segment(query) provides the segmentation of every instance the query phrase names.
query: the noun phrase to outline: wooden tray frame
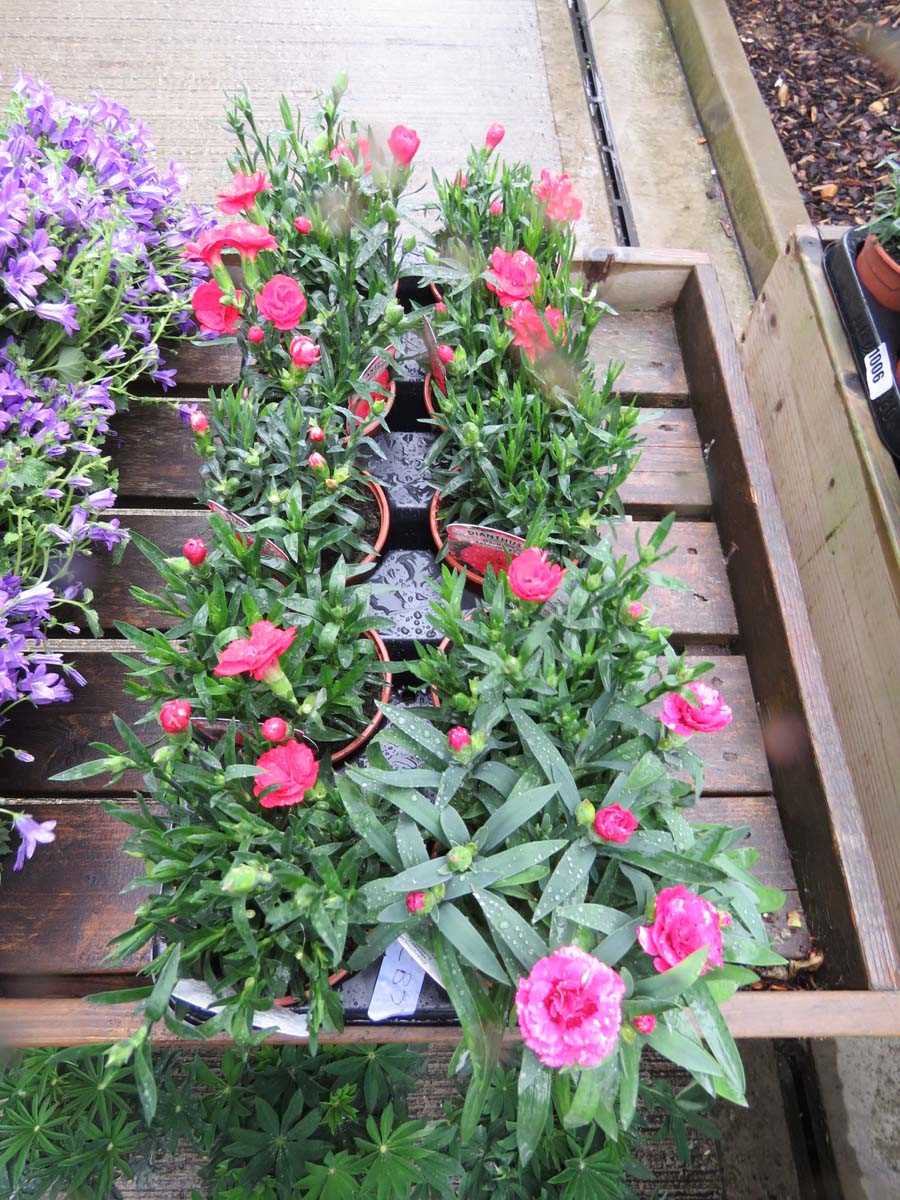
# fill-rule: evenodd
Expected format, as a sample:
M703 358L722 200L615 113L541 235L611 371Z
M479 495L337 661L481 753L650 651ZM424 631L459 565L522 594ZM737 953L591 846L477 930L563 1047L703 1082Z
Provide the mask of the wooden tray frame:
M877 1036L900 1035L897 949L893 943L860 812L811 631L797 569L793 559L722 293L707 257L689 252L652 252L618 248L585 256L585 274L600 285L602 297L619 310L673 310L690 397L704 449L716 522L725 554L741 638L769 751L769 763L780 814L810 924L827 936L824 966L816 979L834 990L760 990L737 994L724 1009L736 1037ZM0 1042L18 1045L71 1045L115 1040L138 1023L132 1006L93 1006L76 997L0 999ZM458 1030L425 1026L353 1027L326 1041L437 1042L458 1039ZM171 1042L171 1034L160 1030L159 1041Z

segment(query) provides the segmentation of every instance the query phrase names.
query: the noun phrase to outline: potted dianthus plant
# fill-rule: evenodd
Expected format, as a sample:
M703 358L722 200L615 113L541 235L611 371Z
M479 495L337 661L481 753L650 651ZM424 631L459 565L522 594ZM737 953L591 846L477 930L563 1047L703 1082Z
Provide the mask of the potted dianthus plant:
M434 248L427 250L420 276L431 285L436 302L428 314L440 348L426 382L426 405L431 410L436 406L435 391L445 391L444 366L453 359L458 373L472 373L490 385L502 370L506 353L521 351L528 366L565 341L570 360L582 361L588 336L607 307L596 301L588 305L569 275L574 253L573 223L581 214L581 201L573 194L570 178L543 170L537 183L527 163L504 164L493 152L504 136L503 127L495 124L488 129L483 147L471 149L466 166L451 179L435 180L437 199L431 206L438 220Z
M863 284L877 302L892 311L900 311L900 191L900 159L892 156L880 164L890 170L890 184L876 195L873 207L873 218L867 227L869 231L856 260L857 271Z
M445 649L445 669L434 655L423 656L423 677L448 689L437 712L388 707L388 724L370 748L366 767L349 767L337 784L347 812L381 862L381 876L360 889L372 931L350 958L351 967L364 966L399 935L440 979L460 1019L472 1074L459 1128L462 1142L474 1134L496 1073L503 1031L513 1013L525 1045L520 1071L517 1142L522 1162L528 1162L554 1109L569 1132L596 1122L612 1141L634 1121L641 1055L650 1048L688 1070L704 1089L740 1102L744 1093L744 1070L718 1005L755 975L750 968L784 961L770 950L762 914L782 906L784 896L753 878L754 854L740 845L743 831L685 819L702 780L693 754L693 786L680 777L689 760L684 745L690 736L714 736L732 720L722 696L694 681L636 598L645 584L599 546L584 567L561 567L530 547L498 578L489 572L483 609L465 622L458 605L459 582L448 579L442 605L455 643ZM417 767L390 770L382 748L393 745L416 754ZM659 717L645 710L646 701L665 694ZM654 660L662 650L667 665L657 670Z
M165 558L157 547L137 534L134 542L160 574L161 595L134 588L136 597L171 623L166 632L146 631L122 623L118 630L136 645L142 657L121 656L129 669L125 689L160 713L160 726L168 733L166 714L178 711L177 725L188 712L191 727L209 740L234 725L238 744L250 752L294 738L336 762L354 754L372 736L382 719L379 704L389 700L391 687L387 650L368 611L368 588L348 585L346 564L340 558L329 572L281 574L265 561L269 553L263 535L250 539L214 515L208 545L200 538L189 539L180 556Z
M504 531L574 555L578 546L596 539L609 515L622 511L617 492L637 460L637 409L622 402L614 390L616 371L611 368L599 386L590 370L571 379L575 391L543 388L527 377L495 384L490 394L473 384L457 391L452 381L441 406L442 429L430 452L431 477L437 488L430 509L431 533L437 549L444 550L448 529L460 523ZM465 569L471 582L481 584L484 572L450 553L448 560L457 569Z
M122 746L94 743L100 756L59 776L61 780L140 773L142 805L115 808L115 815L135 829L126 851L144 860L144 876L134 884L152 889L136 910L134 927L113 940L113 954L123 961L148 944L157 952L150 968L157 984L128 993L145 1003L147 1022L125 1053L131 1053L161 1016L178 1023L166 1006L180 978L207 986L205 1036L223 1030L244 1043L251 1039L256 1012L291 1003L304 1007L313 1041L320 1028L341 1028L343 1011L332 985L346 973L346 959L363 932L353 933L358 890L374 873L370 854L336 792L333 766L358 751L377 728L391 691L387 654L369 616L367 588L347 585L342 561L327 574L279 580L264 565L264 538L248 539L214 516L209 547L199 538L185 544L182 555L168 558L138 534L134 541L159 571L163 596L135 588L135 597L174 622L164 633L121 624L118 632L135 643L135 651L119 657L128 670L125 689L149 706L147 718L159 733L145 744L117 717Z
M318 400L304 390L279 395L248 382L211 393L207 411L196 410L187 415L194 428L197 449L203 459L201 497L250 531L263 527L295 570L312 571L345 558L351 577L358 577L371 567L387 541L390 513L384 489L363 469L360 448L372 442L363 426L344 405L317 392ZM381 400L372 399L376 420L382 415Z
M279 102L283 128L265 135L260 132L248 96L236 97L227 116L239 148L229 163L235 175L217 198L227 222L205 233L190 250L212 268L216 278L197 296L198 318L210 334L233 334L243 351L246 378L260 386L291 391L310 373L324 372L326 387L361 420L368 418L373 397L380 396L386 412L394 396L390 383L392 339L402 332L402 310L396 300L396 289L415 239L401 239L397 228L408 203L403 196L419 141L413 130L397 125L384 144L369 131L341 118L338 107L347 83L343 77L319 100L321 107L308 131L285 97ZM222 254L240 258L237 282L222 260Z

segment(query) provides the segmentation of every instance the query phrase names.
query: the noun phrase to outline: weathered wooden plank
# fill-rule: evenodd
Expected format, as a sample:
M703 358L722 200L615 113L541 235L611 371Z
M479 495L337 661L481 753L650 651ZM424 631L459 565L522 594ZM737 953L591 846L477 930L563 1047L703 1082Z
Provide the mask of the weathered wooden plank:
M591 359L598 368L598 377L602 378L608 364L613 361L624 365L616 383L616 391L626 396L635 395L640 403L683 407L688 401L688 390L671 308L659 311L619 311L617 315L601 321L591 339Z
M611 361L624 365L615 385L616 392L629 397L635 395L640 403L683 407L688 401L688 389L671 306L654 311L622 311L601 321L591 340L591 357L601 379ZM238 379L241 358L236 346L207 346L197 343L186 343L179 346L170 357L177 373L179 395L205 397L209 387L233 383ZM680 279L686 275L686 267L676 270L675 278ZM611 289L621 282L618 276L605 285ZM629 278L634 288L638 271L636 267ZM661 279L666 272L658 267L652 274Z
M721 292L711 268L699 266L691 277L675 310L700 436L710 447L707 458L717 523L728 556L728 570L747 659L752 673L787 840L794 850L798 877L813 927L828 930L828 955L825 966L830 983L846 986L896 987L898 982L898 959L852 779L848 769L797 572ZM807 435L816 438L813 424Z
M640 459L634 471L621 488L621 497L627 511L636 516L661 516L673 510L680 517L707 518L711 511L711 500L702 447L693 413L689 408L651 409L642 410L638 431L642 441Z
M743 990L722 1005L722 1012L735 1038L900 1037L900 992L781 990ZM97 1006L77 999L0 999L0 1041L11 1047L68 1046L110 1043L131 1035L143 1021L132 1005ZM379 1026L352 1026L339 1033L320 1033L320 1042L327 1044L455 1044L461 1035L458 1026L404 1026L387 1024ZM183 1045L171 1031L160 1025L154 1036L155 1046ZM511 1028L504 1035L505 1044L518 1044L518 1030ZM210 1046L229 1046L229 1039L220 1036L203 1043ZM269 1040L276 1044L293 1040L286 1035L272 1034Z
M193 437L179 419L174 400L148 400L134 399L129 412L117 416L113 424L115 433L108 444L112 462L120 473L120 502L138 506L160 500L192 504L200 489L200 462L194 450ZM686 408L649 408L642 411L639 432L643 442L640 463L620 491L627 510L636 515L661 515L672 510L685 517L701 517L709 515L711 503L702 450L693 414Z
M87 686L75 689L72 702L38 709L19 707L5 730L10 742L36 755L33 763L8 762L3 786L9 796L57 795L66 797L91 795L98 783L89 781L49 784L50 776L95 756L89 745L92 741L117 741L112 719L114 712L132 726L145 713L141 704L121 691L125 669L113 656L112 651L127 651L130 643L111 641L51 643L53 649L61 649L87 680ZM694 748L706 763L705 791L711 794L765 794L771 791L771 783L746 663L741 656L708 656L715 666L706 679L723 693L734 712L733 724L717 735L696 735ZM112 795L130 794L139 787L139 777L128 773L111 791ZM150 741L160 734L153 722L134 729L138 736Z
M844 331L824 274L818 231L802 226L778 259L751 313L742 347L742 357L803 588L810 619L894 931L895 942L900 940L900 642L900 478L889 452L880 442ZM802 356L790 352L798 344L804 347Z
M142 899L141 890L124 891L141 872L140 862L123 854L122 846L131 828L105 811L100 803L42 803L25 807L38 820L57 820L56 842L41 848L22 873L4 872L2 910L0 914L0 974L43 976L119 973L130 966L132 971L148 957L145 951L124 966L111 967L106 961L109 939L131 926L135 909Z
M661 571L684 584L684 589L655 587L645 597L657 623L671 627L680 640L731 641L738 633L724 562L714 524L701 522L676 522L666 542L673 552L661 565ZM153 567L134 545L127 547L121 564L114 564L106 554L93 555L76 563L75 576L93 589L102 628L111 630L115 621L125 621L141 627L166 627L174 623L137 602L129 593L132 585L159 593L161 583ZM151 511L131 509L116 512L123 526L136 531L157 544L167 555L179 555L186 538L208 536L208 517L204 511ZM633 555L636 534L644 544L656 528L655 522L617 523L611 531L621 552Z
M79 802L29 801L27 810L39 820L57 819L57 841L40 851L21 874L11 873L4 878L4 901L0 915L0 977L17 977L16 994L24 994L23 987L32 988L31 995L60 994L50 976L93 976L102 987L104 974L119 975L147 960L144 952L123 968L105 962L110 939L130 926L142 891L123 891L141 872L141 862L123 855L121 847L131 828L106 811L99 799L92 797ZM784 908L767 920L776 950L793 960L807 958L811 941L804 922L788 851L784 840L774 799L770 796L737 796L733 797L704 797L685 813L691 821L725 823L750 828L747 844L760 852L756 873L764 883L784 890L789 899ZM79 986L75 980L62 986L67 994L84 994L70 991Z

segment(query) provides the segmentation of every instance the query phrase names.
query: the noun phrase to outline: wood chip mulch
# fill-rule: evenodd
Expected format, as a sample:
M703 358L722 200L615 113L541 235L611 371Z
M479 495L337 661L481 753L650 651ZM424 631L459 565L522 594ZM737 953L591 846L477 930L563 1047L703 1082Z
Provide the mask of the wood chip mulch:
M900 4L889 0L727 0L758 86L766 102L813 222L856 225L868 220L873 194L887 182L887 173L877 165L890 153L900 153Z

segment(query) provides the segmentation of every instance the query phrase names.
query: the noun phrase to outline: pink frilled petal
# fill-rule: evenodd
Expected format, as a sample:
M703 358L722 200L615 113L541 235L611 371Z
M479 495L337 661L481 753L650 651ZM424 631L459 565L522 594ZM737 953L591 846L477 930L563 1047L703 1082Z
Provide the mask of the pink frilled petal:
M637 930L637 939L642 949L649 954L656 954L656 946L652 927L648 926L640 926Z
M555 1068L570 1066L594 1067L610 1055L616 1047L621 1021L621 1003L626 987L616 971L573 945L559 949L537 962L528 978L520 980L516 995L517 1017L524 1041L544 1065Z

